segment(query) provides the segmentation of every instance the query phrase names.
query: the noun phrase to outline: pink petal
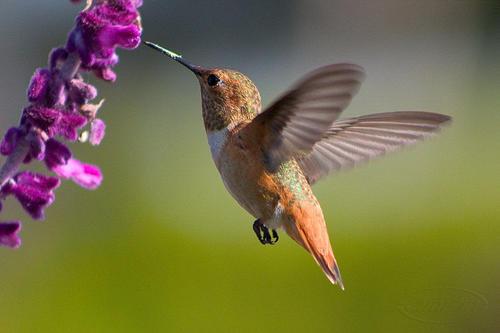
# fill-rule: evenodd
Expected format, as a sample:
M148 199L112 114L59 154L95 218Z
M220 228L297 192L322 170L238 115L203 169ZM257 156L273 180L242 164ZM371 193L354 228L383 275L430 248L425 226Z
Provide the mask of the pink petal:
M79 185L87 189L96 189L101 183L103 178L100 169L96 166L88 164L83 163L76 159L70 158L66 165L59 165L53 168L53 171L59 176L63 178L70 179Z
M96 119L91 123L90 136L89 140L92 145L99 145L103 138L104 138L106 125L105 124L101 119Z

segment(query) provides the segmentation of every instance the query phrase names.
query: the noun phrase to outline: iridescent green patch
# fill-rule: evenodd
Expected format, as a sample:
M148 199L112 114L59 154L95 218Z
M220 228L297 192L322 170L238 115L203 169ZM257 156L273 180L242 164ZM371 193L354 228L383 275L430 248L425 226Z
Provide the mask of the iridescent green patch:
M308 185L305 179L301 173L300 168L294 159L281 164L278 169L276 173L277 180L285 187L289 189L293 194L296 199L301 200L307 199L309 196L309 192Z

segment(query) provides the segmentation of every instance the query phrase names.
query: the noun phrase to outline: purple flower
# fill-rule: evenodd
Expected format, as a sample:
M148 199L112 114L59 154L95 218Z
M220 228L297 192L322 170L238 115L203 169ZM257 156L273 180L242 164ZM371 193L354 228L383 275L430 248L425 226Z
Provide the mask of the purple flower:
M102 183L102 174L99 168L93 165L83 163L75 159L71 158L71 152L65 145L53 139L47 140L46 147L45 162L48 168L58 175L59 177L72 180L79 185L88 189L95 189Z
M60 76L62 75L56 67L50 70L45 68L38 68L32 77L28 88L27 95L29 102L36 103L46 106L56 106L54 105L62 106L65 104L67 97L66 89L64 80Z
M106 125L105 124L101 119L95 119L91 124L90 135L89 142L93 145L99 145L103 138L104 138Z
M83 163L75 159L70 158L66 164L56 166L52 169L59 177L73 180L77 184L87 189L96 189L101 183L103 178L100 169L96 166L88 164Z
M64 112L61 117L60 122L56 124L55 131L58 134L64 137L70 141L76 141L78 137L78 130L86 125L87 121L86 117L78 113L70 113Z
M109 1L101 1L104 2L108 2L104 6L96 7L96 11L100 16L105 18L111 22L118 24L128 24L137 20L138 17L137 12L138 7L142 6L142 1L132 0L113 0Z
M47 95L51 78L51 74L50 70L43 68L38 68L35 72L31 80L28 90L27 94L29 102L41 102Z
M101 79L106 81L113 82L116 80L116 74L112 69L108 67L103 67L105 68L99 68L93 69L94 74Z
M142 3L142 1L122 0L109 0L107 1L99 1L91 8L81 13L76 20L76 26L70 35L66 47L69 52L78 52L82 61L82 66L87 69L93 71L101 78L108 81L114 81L117 77L111 69L118 61L118 57L115 52L116 47L131 49L135 48L139 45L142 28L139 23L139 16L137 9Z
M69 93L72 101L80 105L86 104L90 100L94 99L97 95L97 89L93 86L84 82L82 79L72 79L70 83Z
M61 117L61 111L56 109L38 105L31 105L24 109L23 114L21 120L21 124L27 128L35 128L46 133L51 137L57 134L55 130L56 125L59 121Z
M49 170L53 170L57 167L61 165L65 165L72 156L71 152L65 145L54 139L50 139L46 142L45 163Z
M18 200L26 211L35 219L39 220L44 218L44 209L54 201L55 196L53 190L59 186L60 182L58 178L45 176L44 175L30 172L20 172L7 184L2 189L2 196L14 195Z
M36 105L31 105L24 110L21 122L22 125L42 131L50 137L60 135L71 141L76 141L78 137L78 130L84 126L87 122L86 117L76 112L70 112L63 110Z
M21 224L17 220L13 222L8 222L0 223L0 245L9 247L13 248L17 248L21 245L21 241L18 234L21 229Z

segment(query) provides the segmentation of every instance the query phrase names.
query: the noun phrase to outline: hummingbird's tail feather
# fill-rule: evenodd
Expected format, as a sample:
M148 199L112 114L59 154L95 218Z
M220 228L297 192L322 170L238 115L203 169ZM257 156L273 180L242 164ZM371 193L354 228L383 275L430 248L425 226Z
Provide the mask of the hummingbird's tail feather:
M322 269L324 273L331 283L336 284L344 291L344 288L339 269L335 259L328 235L326 225L322 216L320 218L312 219L302 215L301 218L295 219L284 224L284 228L288 235L307 250L313 257L318 264Z

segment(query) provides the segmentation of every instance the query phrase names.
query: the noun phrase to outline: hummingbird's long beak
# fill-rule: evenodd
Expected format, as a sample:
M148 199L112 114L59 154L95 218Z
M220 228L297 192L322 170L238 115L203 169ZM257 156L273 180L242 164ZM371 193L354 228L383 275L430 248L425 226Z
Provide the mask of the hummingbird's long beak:
M144 44L168 56L174 60L178 62L189 69L190 70L195 74L197 75L201 75L201 70L202 68L200 66L194 65L184 60L181 55L175 53L154 43L148 41L144 41Z

